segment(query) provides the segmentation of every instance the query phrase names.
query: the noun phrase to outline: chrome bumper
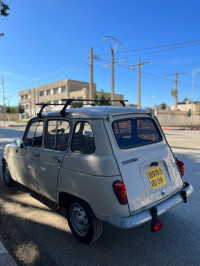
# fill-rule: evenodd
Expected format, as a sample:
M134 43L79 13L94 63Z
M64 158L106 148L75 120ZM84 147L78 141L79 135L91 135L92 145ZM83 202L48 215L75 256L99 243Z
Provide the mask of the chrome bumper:
M147 210L146 210L136 214L129 217L122 217L112 216L108 217L106 221L111 224L115 226L120 228L127 229L135 227L144 223L152 220L152 215L150 209L149 209ZM157 215L161 215L162 214L179 203L183 201L185 201L185 199L183 196L184 193L187 197L193 192L193 187L187 183L184 184L186 184L184 189L180 192L174 196L159 204L154 206L155 207L157 208Z

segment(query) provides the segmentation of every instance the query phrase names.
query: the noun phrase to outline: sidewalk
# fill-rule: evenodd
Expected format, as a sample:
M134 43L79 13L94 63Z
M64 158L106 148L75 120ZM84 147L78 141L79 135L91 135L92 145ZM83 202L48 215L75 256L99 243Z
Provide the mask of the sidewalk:
M1 242L0 243L0 265L5 266L3 265L8 266L17 266L17 265L9 254L7 250L5 248Z
M5 121L5 123L4 125L4 121L0 121L0 127L22 127L23 128L24 127L25 128L27 124L25 123L19 123L12 121Z
M200 130L200 127L162 127L162 128L164 131L169 130Z

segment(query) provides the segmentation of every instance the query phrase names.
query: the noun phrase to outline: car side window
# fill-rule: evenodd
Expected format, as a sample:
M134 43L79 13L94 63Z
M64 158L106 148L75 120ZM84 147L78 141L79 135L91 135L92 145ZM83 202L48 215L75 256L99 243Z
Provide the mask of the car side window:
M47 121L47 122L45 138L45 148L46 148L54 150L58 150L65 151L67 148L69 138L70 130L70 125L68 121L58 120L51 120Z
M74 130L71 148L72 151L84 154L93 154L95 151L95 144L94 137L91 125L87 122L83 121L76 123Z
M43 121L36 121L31 124L25 138L24 139L24 145L26 146L30 146L41 147L42 143L43 133Z

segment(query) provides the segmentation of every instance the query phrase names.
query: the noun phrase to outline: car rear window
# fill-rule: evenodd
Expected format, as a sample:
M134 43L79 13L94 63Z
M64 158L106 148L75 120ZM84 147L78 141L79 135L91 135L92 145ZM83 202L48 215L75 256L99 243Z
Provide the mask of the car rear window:
M159 130L157 126L153 120L149 118L135 118L131 119L115 120L112 125L113 126L113 130L118 144L120 148L125 149L132 148L138 146L150 144L162 141L162 137Z

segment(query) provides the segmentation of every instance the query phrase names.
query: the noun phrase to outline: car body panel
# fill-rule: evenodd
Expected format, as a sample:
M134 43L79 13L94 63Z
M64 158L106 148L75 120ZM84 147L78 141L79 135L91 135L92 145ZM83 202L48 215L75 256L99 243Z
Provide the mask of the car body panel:
M113 150L119 166L122 176L122 178L126 186L127 193L130 210L131 213L160 200L164 197L180 190L183 186L183 182L179 172L177 168L176 163L169 147L164 138L159 142L131 148L127 149L121 149L118 145L114 136L112 127L109 122L105 122L106 127L112 143ZM163 170L166 180L167 184L156 189L157 190L152 190L146 172L151 169L156 167L150 165L154 162L158 163L157 167L159 167ZM125 116L116 116L115 119L117 120L124 119ZM134 115L134 117L152 117L147 115L141 116ZM125 117L126 118L133 118L132 114Z
M59 201L61 193L77 197L87 202L91 207L96 217L102 220L110 222L122 218L132 217L141 213L141 222L144 210L149 213L148 209L153 206L160 206L159 204L166 202L182 190L184 185L174 157L170 148L166 141L162 131L159 129L163 139L159 142L123 150L118 145L112 127L112 122L118 119L131 118L149 118L154 120L158 127L157 121L149 111L137 108L119 107L91 107L93 108L70 109L65 111L65 117L61 116L60 112L43 113L41 118L36 117L30 120L25 132L25 136L29 129L29 125L35 121L44 121L43 138L45 137L46 121L53 119L61 119L69 121L71 130L69 137L69 141L66 151L56 150L44 148L44 138L41 147L27 147L23 145L12 144L5 146L2 157L6 160L14 180L34 190L59 204ZM84 121L90 124L94 134L95 146L95 150L93 154L85 154L78 152L72 152L71 145L73 137L73 131L76 123L80 121ZM147 171L155 168L159 167L163 170L166 180L166 184L154 190L151 186L147 177ZM120 181L126 185L128 204L121 206L113 189L113 182ZM151 166L152 162L157 162L157 166ZM175 203L180 203L179 198ZM170 203L171 208L174 205Z

